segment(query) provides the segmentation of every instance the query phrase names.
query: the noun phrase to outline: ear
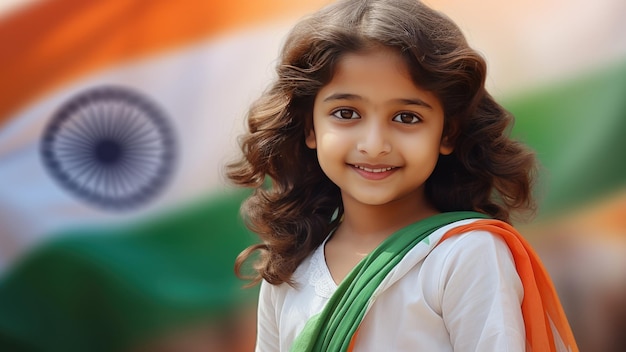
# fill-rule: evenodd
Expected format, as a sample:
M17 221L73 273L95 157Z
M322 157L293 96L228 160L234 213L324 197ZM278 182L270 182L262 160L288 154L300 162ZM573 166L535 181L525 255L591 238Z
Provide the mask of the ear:
M449 136L444 136L441 141L440 146L440 154L445 155L449 155L453 152L454 148L453 144L450 140Z
M315 132L313 128L310 128L305 138L305 142L307 146L311 149L316 149L316 139Z

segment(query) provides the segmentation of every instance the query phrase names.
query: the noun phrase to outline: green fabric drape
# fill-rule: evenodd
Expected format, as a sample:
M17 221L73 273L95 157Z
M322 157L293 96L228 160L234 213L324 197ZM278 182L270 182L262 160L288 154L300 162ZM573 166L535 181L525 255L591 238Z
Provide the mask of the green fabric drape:
M364 316L373 293L389 273L403 258L411 249L441 227L459 220L474 218L488 218L484 214L473 212L451 212L438 214L410 225L396 232L384 241L367 256L346 276L321 312L309 320L292 345L291 351L298 352L316 351L325 352L346 351L352 338Z

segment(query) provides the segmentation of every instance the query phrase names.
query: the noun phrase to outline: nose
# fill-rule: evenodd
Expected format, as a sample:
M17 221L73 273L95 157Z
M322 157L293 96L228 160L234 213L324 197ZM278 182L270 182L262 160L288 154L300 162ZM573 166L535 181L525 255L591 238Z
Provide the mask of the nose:
M358 151L363 154L373 157L388 154L392 148L390 134L387 127L382 123L374 121L369 121L371 122L362 124L362 128L357 145Z

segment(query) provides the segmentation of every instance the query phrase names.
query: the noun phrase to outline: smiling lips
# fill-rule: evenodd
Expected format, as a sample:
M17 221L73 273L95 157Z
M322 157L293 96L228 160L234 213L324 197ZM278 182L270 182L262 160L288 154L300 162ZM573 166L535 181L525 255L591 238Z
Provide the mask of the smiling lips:
M397 167L385 166L370 166L370 167L359 165L351 165L355 171L363 177L369 180L380 180L385 178L394 173Z

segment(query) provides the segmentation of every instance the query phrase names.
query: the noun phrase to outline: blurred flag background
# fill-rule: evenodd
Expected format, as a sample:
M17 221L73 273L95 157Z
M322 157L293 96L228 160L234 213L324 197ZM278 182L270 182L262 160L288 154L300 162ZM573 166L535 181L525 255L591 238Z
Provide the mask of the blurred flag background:
M0 6L0 351L247 351L254 342L255 290L240 290L242 283L234 278L231 266L238 252L254 240L238 216L238 204L247 194L230 188L222 178L223 165L234 155L247 106L269 83L283 37L296 20L331 0L144 1L4 0ZM513 133L536 149L542 166L537 192L541 206L534 222L518 226L536 246L554 278L582 351L623 351L626 345L622 332L626 326L626 142L622 136L626 131L626 3L620 0L472 1L431 0L427 3L449 15L464 30L471 44L488 58L488 89L518 117Z

